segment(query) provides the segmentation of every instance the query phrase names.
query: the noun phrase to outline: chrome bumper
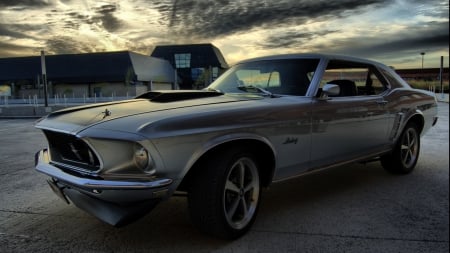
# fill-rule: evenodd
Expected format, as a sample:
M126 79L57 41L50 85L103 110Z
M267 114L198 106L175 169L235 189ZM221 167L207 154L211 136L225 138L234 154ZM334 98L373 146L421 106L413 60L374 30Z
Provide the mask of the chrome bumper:
M151 210L160 200L168 198L171 194L170 187L172 184L172 179L153 179L149 181L115 181L80 177L69 174L51 164L49 160L48 151L44 149L36 153L35 160L36 170L51 177L53 179L48 181L53 191L60 197L68 203L68 198L75 205L80 208L105 222L115 226L123 226L141 217Z
M79 177L69 174L54 166L50 164L49 160L48 151L45 149L40 151L36 155L35 162L36 170L53 178L66 182L71 185L82 188L86 189L107 190L146 189L159 188L163 187L168 186L172 183L172 179L155 179L151 181L116 181L96 179L84 178Z

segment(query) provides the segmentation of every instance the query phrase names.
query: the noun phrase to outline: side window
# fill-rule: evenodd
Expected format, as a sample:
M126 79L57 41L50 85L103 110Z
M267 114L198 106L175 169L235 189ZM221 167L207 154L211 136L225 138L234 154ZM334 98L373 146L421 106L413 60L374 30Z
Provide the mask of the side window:
M367 84L365 88L366 92L366 95L377 95L385 91L387 88L386 82L381 78L380 80L379 76L381 76L374 73L379 73L374 71L375 70L371 70L369 73L368 79L367 80Z
M402 88L403 86L399 80L387 71L382 69L381 71L385 77L386 77L389 82L390 86L390 88Z
M356 96L377 95L387 90L388 84L377 70L377 69L370 65L358 63L341 61L330 61L321 81L320 87L328 83L338 85L340 89L339 97L352 96Z

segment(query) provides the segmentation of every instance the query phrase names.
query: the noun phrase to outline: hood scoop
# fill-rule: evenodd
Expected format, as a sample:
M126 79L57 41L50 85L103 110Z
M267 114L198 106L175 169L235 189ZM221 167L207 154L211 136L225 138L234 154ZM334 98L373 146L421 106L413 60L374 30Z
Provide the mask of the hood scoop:
M151 91L143 94L135 98L144 99L148 99L153 102L165 103L170 102L180 101L194 99L213 97L220 96L224 94L222 93L213 91L189 90L181 90L173 91L170 90L166 91Z

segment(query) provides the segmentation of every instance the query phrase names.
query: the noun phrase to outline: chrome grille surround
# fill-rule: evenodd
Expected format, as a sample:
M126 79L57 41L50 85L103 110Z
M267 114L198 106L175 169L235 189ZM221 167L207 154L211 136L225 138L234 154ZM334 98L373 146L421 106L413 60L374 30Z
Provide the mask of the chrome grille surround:
M46 130L44 130L44 134L45 134L49 144L50 158L52 163L56 166L65 169L73 170L78 172L91 174L100 170L100 162L97 155L85 141L73 135Z

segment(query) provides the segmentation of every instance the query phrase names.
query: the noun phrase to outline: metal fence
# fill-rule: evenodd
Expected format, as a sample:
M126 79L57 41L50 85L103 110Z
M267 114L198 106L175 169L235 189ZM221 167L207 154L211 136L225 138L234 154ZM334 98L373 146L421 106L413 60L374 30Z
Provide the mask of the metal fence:
M85 97L87 96L79 97L69 97L56 95L53 97L47 99L48 105L68 106L73 105L97 103L104 102L108 102L124 100L134 98L129 96L124 97L120 96L100 97ZM36 95L32 96L28 96L27 98L13 99L7 96L0 96L0 106L16 105L41 106L45 104L44 98L40 98Z

